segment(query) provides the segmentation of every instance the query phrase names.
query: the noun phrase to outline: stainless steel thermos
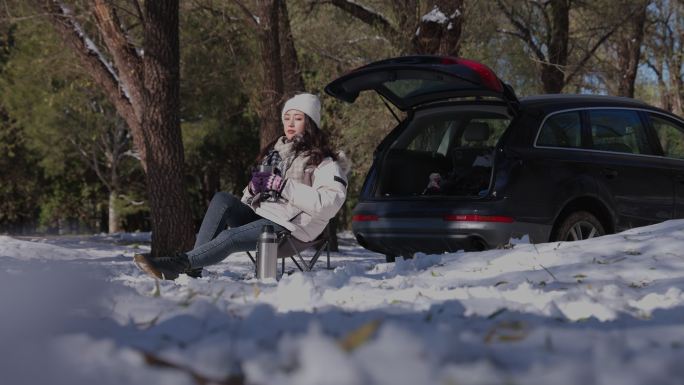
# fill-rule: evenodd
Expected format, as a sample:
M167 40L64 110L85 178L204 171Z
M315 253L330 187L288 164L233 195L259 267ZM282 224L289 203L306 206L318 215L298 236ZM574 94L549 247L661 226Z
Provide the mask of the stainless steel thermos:
M257 255L257 279L276 278L277 270L277 263L278 241L273 225L264 225L258 240Z

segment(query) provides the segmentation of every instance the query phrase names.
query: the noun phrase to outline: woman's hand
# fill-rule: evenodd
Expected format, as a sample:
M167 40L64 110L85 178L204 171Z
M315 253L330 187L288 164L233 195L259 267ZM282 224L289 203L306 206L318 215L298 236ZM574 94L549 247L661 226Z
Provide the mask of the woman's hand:
M272 172L255 171L252 173L252 177L248 185L249 192L253 195L267 191L267 186L269 178L272 174Z
M283 188L285 183L285 179L283 179L280 175L276 174L271 174L271 175L268 179L266 186L267 190L270 191L274 191L280 194Z
M281 192L286 180L276 173L260 171L256 171L252 173L252 178L248 186L249 191L253 195L270 191L275 191L279 193Z

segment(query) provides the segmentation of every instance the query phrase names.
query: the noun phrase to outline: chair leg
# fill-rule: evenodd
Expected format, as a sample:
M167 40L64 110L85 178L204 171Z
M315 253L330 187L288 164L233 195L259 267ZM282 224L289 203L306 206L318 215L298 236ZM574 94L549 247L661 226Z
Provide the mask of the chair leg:
M329 239L326 245L327 259L327 269L331 269L330 260L330 251L331 245L330 247L330 242Z
M292 240L288 237L287 239L295 253L304 267L306 268L306 271L310 271L310 269L308 265L301 255L297 250ZM301 271L301 266L300 269Z
M284 276L285 270L285 258L281 258L281 277Z
M330 266L330 252L329 247L330 243L331 242L327 241L317 249L316 248L316 252L313 257L309 263L309 269L312 270L317 261L318 263L318 258L320 258L321 254L322 253L324 248L328 248L328 266Z
M258 274L258 269L256 261L254 257L253 258L251 254L249 251L245 251L252 262L255 268L255 274Z
M294 254L297 254L300 258L301 260L301 256L299 256L299 253L298 253L296 248L289 236L285 238L286 239L291 248L294 253L293 255L290 256L290 257L300 271L305 271L300 265L294 257ZM284 258L283 260L283 267L284 265Z
M295 255L291 256L290 257L300 271L305 271L300 265L294 257L294 256Z

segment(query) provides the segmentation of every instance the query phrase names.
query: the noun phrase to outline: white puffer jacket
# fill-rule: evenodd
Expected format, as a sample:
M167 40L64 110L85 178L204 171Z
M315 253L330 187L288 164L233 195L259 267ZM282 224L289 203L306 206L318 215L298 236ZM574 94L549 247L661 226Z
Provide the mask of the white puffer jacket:
M296 239L306 242L313 240L319 236L331 218L333 218L342 206L346 198L348 163L344 153L339 152L337 162L330 158L326 158L316 167L311 170L311 186L304 183L287 180L279 200L275 202L263 201L255 210L258 215L274 222L288 229ZM243 192L242 202L247 204L252 195L246 186Z

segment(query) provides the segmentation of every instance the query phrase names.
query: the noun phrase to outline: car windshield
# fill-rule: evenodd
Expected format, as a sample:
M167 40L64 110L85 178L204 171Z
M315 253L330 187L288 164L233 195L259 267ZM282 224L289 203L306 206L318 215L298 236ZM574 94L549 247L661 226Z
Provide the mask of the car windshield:
M412 121L391 145L384 162L380 187L377 191L380 196L396 197L424 195L483 196L488 191L493 162L494 147L510 123L510 117L506 115L503 108L484 107L480 109L470 106L464 109L445 109L417 114Z

